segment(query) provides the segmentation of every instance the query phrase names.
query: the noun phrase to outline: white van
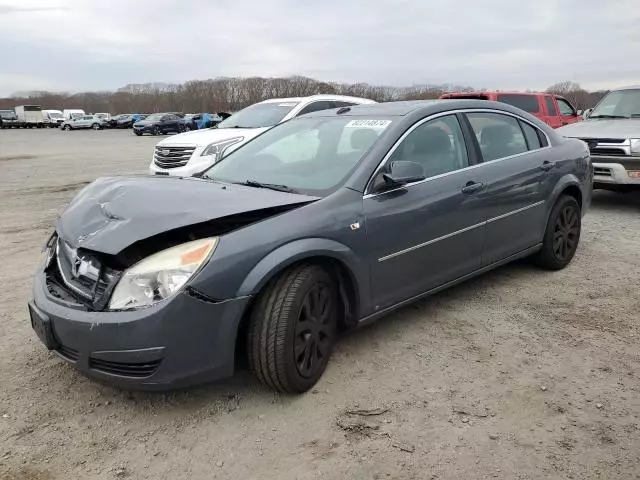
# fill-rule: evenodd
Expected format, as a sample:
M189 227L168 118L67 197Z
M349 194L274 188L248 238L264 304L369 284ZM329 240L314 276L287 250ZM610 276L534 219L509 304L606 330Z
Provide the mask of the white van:
M63 113L63 120L69 120L78 117L84 116L86 115L84 110L80 109L64 109L62 113Z
M62 123L64 121L64 117L62 111L58 110L46 109L48 110L42 110L44 123L50 127L59 127Z
M163 140L157 144L149 169L151 175L192 176L203 172L224 156L275 125L295 117L316 111L350 106L355 105L377 103L372 100L360 98L335 95L316 95L308 97L270 99L250 106L232 115L214 127L175 135Z

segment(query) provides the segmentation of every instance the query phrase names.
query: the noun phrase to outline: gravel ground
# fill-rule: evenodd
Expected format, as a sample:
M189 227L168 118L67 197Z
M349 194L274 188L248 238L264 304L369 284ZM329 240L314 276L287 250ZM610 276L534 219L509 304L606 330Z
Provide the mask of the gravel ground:
M44 349L29 326L26 308L39 249L51 231L56 214L80 186L101 175L145 171L157 137L135 137L128 131L4 131L0 131L0 401L0 479L209 479L213 478L344 479L408 478L603 479L640 478L640 349L638 342L640 313L640 195L596 194L591 211L584 220L582 243L573 264L558 273L542 272L522 263L507 266L402 310L374 324L343 337L325 375L314 391L298 397L279 396L265 389L243 370L231 381L168 394L130 393L89 381Z

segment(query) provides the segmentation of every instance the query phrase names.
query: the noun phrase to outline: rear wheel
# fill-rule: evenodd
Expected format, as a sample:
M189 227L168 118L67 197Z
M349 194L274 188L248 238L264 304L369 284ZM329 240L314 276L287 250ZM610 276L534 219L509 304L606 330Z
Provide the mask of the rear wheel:
M93 123L95 124L92 124L91 128L95 130L99 130L101 128L99 124L97 123Z
M154 127L153 131L153 135L161 135L162 133L159 127Z
M574 256L578 246L581 232L581 208L576 199L570 196L564 195L559 198L550 215L545 233L541 250L532 257L535 263L540 267L551 270L559 270L566 267L571 261Z
M302 265L290 269L271 282L260 295L252 311L248 332L248 353L250 368L262 383L278 391L288 393L301 393L307 391L320 379L326 367L335 341L337 328L337 291L334 279L322 267L315 265Z
M63 128L63 130L68 131L72 130L71 129L71 126L69 125L64 125Z

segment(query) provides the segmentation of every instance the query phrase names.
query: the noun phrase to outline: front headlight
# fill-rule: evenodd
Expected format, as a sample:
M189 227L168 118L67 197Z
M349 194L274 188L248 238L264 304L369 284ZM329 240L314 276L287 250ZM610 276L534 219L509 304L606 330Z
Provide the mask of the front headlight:
M638 156L640 156L640 139L631 139L630 141L631 143L631 147L630 152L631 150L631 155Z
M109 303L109 310L137 309L150 306L175 294L199 269L208 259L214 250L218 241L217 237L212 237L190 242L167 249L150 256L126 270L116 287Z
M218 141L212 143L207 146L202 152L201 156L213 156L216 162L221 159L223 155L225 150L229 147L244 140L244 137L237 137L229 139Z

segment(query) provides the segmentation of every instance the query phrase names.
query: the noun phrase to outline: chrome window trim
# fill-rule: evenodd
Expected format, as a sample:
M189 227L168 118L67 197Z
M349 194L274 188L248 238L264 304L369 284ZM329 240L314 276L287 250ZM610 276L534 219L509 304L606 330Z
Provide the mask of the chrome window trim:
M381 263L385 261L438 242L483 226L533 208L543 205L546 201L540 201L518 209L514 210L479 223L453 232L422 243L384 256L378 259L378 262Z
M371 198L376 196L385 194L437 179L460 172L467 171L488 164L492 164L525 155L552 147L550 139L547 133L529 121L518 115L506 111L484 108L486 109L461 109L438 113L422 119L411 126L394 144L389 151L381 161L367 182L363 199ZM433 176L420 181L407 184L397 188L378 193L370 193L373 180L381 169L385 166L391 156L402 142L418 127L427 122L443 116L458 114L456 113L490 113L506 115L513 117L517 120L525 122L545 136L547 145L537 149L531 150L489 161L467 166L467 167Z

